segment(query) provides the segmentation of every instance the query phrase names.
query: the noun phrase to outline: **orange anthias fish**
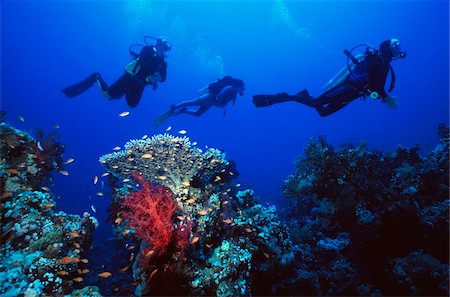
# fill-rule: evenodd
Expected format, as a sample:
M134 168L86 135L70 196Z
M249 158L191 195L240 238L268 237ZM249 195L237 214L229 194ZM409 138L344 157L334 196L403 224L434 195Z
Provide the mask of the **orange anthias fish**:
M71 258L73 257L66 256L57 261L62 264L67 264L73 262L79 262L79 258L77 257Z
M107 278L111 276L112 274L112 273L105 271L106 272L99 273L98 276L103 278Z
M71 235L71 236L76 238L81 236L80 235L79 233L74 231L75 232L70 232L69 235Z

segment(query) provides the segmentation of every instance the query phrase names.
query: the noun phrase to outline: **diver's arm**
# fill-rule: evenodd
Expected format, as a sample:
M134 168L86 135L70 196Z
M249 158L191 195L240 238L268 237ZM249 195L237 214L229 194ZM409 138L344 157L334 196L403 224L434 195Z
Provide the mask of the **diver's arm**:
M229 86L227 86L218 94L215 101L216 103L217 104L221 106L225 106L228 102L236 98L237 94L237 93L233 87Z
M345 65L339 72L322 87L323 91L326 92L333 88L347 79L350 74L349 70L347 65ZM359 62L360 62L364 60L365 56L364 54L360 54L355 57ZM356 65L350 60L348 63L352 71L355 69Z
M167 64L164 60L162 63L163 63L161 67L161 71L160 69L159 73L161 77L161 78L160 82L164 82L166 80L167 72Z

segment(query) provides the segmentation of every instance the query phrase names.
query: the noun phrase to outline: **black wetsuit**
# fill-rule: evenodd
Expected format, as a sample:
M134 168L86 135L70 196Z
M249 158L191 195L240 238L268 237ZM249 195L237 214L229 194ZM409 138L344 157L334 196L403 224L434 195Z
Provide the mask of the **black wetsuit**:
M103 80L101 76L97 78L103 91L112 99L118 99L125 95L127 103L130 107L136 107L140 100L145 86L152 83L146 81L147 77L155 73L159 73L161 77L160 82L164 82L166 79L167 64L163 57L158 56L152 46L144 46L138 56L136 56L136 65L132 68L136 75L132 75L127 70L118 80L108 87L107 83ZM154 84L154 90L157 85Z
M259 95L253 96L253 101L256 107L262 107L278 103L290 101L295 101L306 105L315 108L321 116L327 116L341 109L354 100L364 95L368 95L374 91L378 93L381 98L388 96L384 88L389 70L389 64L392 58L385 58L378 50L368 49L365 54L365 58L358 64L346 80L324 93L316 98L311 97L306 89L294 95L289 95L286 93L281 93L274 95Z

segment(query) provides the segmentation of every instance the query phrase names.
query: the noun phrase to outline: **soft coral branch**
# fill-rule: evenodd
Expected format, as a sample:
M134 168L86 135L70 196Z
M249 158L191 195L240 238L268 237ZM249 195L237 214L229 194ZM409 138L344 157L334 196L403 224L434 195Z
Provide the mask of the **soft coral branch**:
M122 215L127 221L127 225L133 228L138 236L149 244L149 248L144 253L144 257L149 251L153 250L152 254L161 255L165 253L169 244L174 240L174 224L173 220L174 214L178 206L177 202L172 197L172 192L167 188L160 186L154 186L150 184L140 175L136 173L132 176L141 184L141 190L125 195L123 205L130 210Z

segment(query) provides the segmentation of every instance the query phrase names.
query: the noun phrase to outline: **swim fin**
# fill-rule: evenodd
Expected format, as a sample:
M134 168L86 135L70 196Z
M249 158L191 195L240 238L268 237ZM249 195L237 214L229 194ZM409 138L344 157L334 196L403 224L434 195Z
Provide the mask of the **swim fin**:
M154 120L155 127L156 126L158 126L167 120L173 114L174 110L174 105L171 105L169 111L168 111L164 113Z
M287 102L285 101L290 101L292 100L292 96L290 96L286 93L277 93L279 94L271 95L254 95L253 98L253 102L256 107L264 107L272 105L276 103Z
M79 95L90 89L97 80L97 77L100 75L97 73L93 73L87 78L75 84L65 88L61 91L68 97L74 97Z

